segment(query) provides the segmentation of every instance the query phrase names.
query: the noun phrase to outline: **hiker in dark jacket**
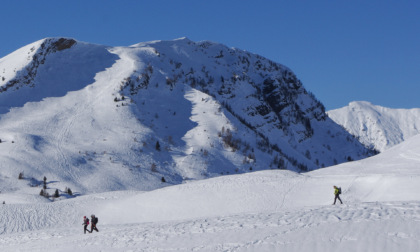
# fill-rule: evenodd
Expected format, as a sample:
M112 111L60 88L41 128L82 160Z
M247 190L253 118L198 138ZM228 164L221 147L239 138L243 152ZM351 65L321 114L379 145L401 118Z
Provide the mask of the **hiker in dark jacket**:
M339 200L341 204L343 204L341 198L339 196L340 192L341 194L341 189L340 189L336 186L334 186L334 194L335 196L333 205L337 204L336 203L337 198Z
M82 225L84 225L84 234L86 234L86 231L91 233L87 228L89 224L89 218L86 218L86 216L84 216L83 223Z
M90 231L92 234L93 230L96 230L98 233L99 231L96 226L98 222L98 218L96 217L94 217L96 216L92 214L91 217L91 231Z

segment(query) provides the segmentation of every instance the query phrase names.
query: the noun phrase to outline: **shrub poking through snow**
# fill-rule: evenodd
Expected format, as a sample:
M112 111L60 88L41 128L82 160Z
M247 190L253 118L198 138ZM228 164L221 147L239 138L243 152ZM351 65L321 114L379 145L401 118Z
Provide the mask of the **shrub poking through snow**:
M153 172L157 172L157 165L154 163L152 163L151 168L152 173Z

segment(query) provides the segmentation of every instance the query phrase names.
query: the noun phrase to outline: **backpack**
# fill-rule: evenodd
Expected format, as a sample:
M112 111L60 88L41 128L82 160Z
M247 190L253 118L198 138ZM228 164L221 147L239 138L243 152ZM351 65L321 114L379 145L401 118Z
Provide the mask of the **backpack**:
M98 223L98 219L95 215L95 224L97 224Z
M338 195L342 194L341 193L341 187L338 187Z

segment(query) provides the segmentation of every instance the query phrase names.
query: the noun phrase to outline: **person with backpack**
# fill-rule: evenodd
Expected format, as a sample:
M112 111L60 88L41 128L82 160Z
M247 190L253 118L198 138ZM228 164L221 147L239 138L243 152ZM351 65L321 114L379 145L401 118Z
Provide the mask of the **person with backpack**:
M334 189L334 194L335 196L333 205L337 204L336 203L337 198L339 200L341 204L343 204L341 199L339 195L341 194L341 186L340 188L334 185L333 187Z
M92 234L93 230L96 230L98 233L99 231L96 226L98 222L98 218L93 214L91 216L91 231L90 231Z
M89 225L89 218L85 218L87 217L85 215L83 221L82 225L84 225L84 234L86 234L86 231L90 233L91 233L87 228Z

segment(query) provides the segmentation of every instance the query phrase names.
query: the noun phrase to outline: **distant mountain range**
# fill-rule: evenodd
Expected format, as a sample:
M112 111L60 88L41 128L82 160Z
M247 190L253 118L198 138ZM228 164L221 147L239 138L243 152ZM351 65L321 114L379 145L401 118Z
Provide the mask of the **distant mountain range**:
M357 102L351 102L348 106L338 109L332 110L327 112L328 116L336 122L341 125L349 132L354 135L364 144L381 152L410 138L420 133L420 108L408 109L393 109L374 105L368 102L361 101Z
M306 171L371 156L374 152L364 146L345 130L328 117L321 102L305 89L293 72L287 67L255 54L208 41L194 42L186 38L169 41L152 41L125 47L111 47L86 43L67 38L46 38L28 45L0 59L0 179L2 190L13 190L12 178L23 172L31 185L39 184L42 177L47 176L63 186L70 186L80 193L130 189L149 190L190 180L267 169L287 169L297 171Z

